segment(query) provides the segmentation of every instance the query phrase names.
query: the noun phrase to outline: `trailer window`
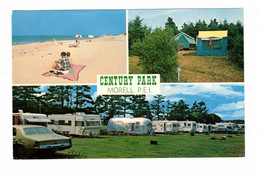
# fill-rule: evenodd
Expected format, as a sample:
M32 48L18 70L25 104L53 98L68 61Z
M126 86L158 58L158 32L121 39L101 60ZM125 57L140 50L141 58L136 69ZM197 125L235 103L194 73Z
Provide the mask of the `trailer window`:
M76 121L76 126L84 126L84 121Z
M48 122L48 124L54 124L54 120L50 120L52 121Z
M67 122L64 120L59 120L59 125L69 125L70 127L71 123L71 120L67 121Z
M189 126L191 126L190 122L188 125Z

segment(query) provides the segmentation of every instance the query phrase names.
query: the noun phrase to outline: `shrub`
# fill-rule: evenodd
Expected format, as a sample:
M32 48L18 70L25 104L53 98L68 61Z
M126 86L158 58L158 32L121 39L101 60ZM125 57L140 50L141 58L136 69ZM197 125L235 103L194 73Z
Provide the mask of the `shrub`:
M191 136L195 136L195 132L193 131L191 131L190 134Z
M177 77L176 70L178 66L177 59L177 49L178 45L177 43L173 38L173 31L170 29L164 30L157 28L149 35L144 38L142 42L137 42L133 44L132 49L132 54L136 55L140 57L140 63L145 72L149 74L160 74L161 80L164 81L177 81Z

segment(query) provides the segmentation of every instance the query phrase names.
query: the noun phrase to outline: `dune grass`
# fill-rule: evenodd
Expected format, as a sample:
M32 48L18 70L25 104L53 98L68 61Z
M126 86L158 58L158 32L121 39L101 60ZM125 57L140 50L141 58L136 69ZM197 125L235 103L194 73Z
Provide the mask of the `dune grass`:
M99 138L72 138L73 147L67 150L56 153L64 158L132 158L167 158L190 157L241 157L245 156L245 148L244 135L232 135L232 137L227 137L226 140L219 140L218 138L223 135L219 134L215 134L216 140L208 140L211 138L212 134L210 136L203 134L196 134L194 137L189 134L181 134L177 135L167 135L145 136L102 136ZM151 145L149 140L154 140L158 141L158 145Z
M180 82L244 82L244 73L243 69L239 68L236 64L229 60L227 56L197 56L195 51L178 51L178 63L181 68ZM136 55L132 57L129 57L129 74L146 74L139 63L139 59ZM173 82L175 81L169 80L165 82Z

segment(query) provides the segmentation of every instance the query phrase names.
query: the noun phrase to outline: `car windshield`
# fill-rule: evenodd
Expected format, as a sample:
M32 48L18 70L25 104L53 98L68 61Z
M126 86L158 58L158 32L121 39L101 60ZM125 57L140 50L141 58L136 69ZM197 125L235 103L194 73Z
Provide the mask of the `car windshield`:
M26 135L30 135L41 134L52 134L53 132L47 128L43 127L33 127L29 128L24 128L24 131Z

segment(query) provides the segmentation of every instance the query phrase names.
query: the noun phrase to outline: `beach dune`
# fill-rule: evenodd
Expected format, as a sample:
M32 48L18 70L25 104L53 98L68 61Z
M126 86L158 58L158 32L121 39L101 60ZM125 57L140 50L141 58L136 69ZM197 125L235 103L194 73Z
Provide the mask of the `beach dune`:
M13 84L80 84L97 83L97 74L127 74L126 35L111 36L107 36L89 40L85 39L80 40L80 45L77 47L69 47L70 45L75 44L75 40L67 40L54 42L50 41L12 46L13 76ZM71 81L67 79L59 78L54 76L50 77L41 76L51 68L55 61L59 59L61 51L69 52L71 53L72 63L78 65L85 65L86 67L80 72L78 81Z

